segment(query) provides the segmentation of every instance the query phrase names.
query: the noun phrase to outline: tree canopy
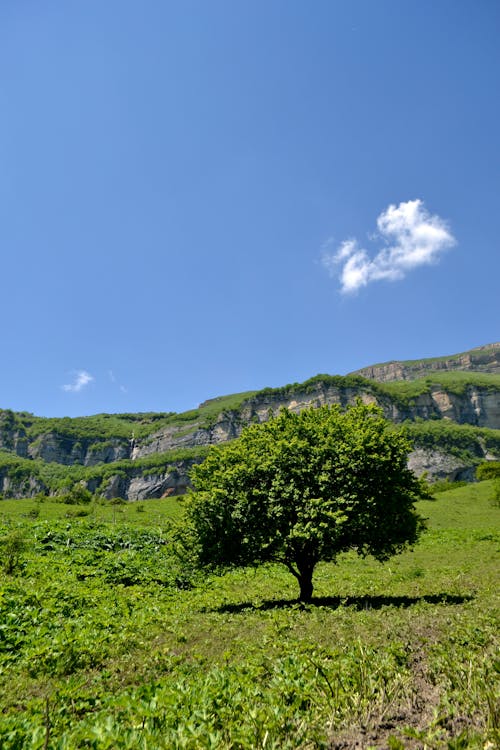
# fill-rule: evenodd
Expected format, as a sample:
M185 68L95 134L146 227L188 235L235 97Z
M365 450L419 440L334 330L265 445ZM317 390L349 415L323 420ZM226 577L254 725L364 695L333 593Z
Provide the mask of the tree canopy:
M268 561L283 563L299 582L301 601L308 601L312 598L314 568L319 561L335 561L339 553L353 549L363 556L369 554L382 561L417 541L424 522L414 508L414 502L422 496L422 484L406 466L411 444L386 421L378 408L358 402L344 411L337 405L312 408L296 413L286 410L265 423L248 426L236 441L212 449L205 461L192 470L193 490L187 504L187 521L194 538L199 564L216 566L245 565Z

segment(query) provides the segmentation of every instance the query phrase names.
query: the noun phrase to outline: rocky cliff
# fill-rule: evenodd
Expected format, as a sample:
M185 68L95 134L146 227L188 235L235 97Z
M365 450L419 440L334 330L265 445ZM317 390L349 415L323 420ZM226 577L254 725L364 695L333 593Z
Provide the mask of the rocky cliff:
M247 424L266 421L270 414L277 414L281 408L299 411L307 407L328 404L339 404L344 407L360 398L365 403L374 403L381 407L385 417L396 423L408 421L448 419L459 424L466 424L493 429L500 429L500 393L485 386L468 386L461 395L448 391L442 386L430 385L427 391L406 401L393 397L388 393L373 388L369 383L352 386L332 385L320 381L302 390L298 387L288 393L277 390L255 395L244 402L238 410L221 413L213 424L206 426L196 425L187 433L185 427L169 427L154 434L145 441L136 443L131 454L132 459L136 459L155 453L163 453L176 448L213 445L236 438Z
M475 348L463 353L443 357L404 361L393 361L381 364L369 366L356 371L352 374L382 382L389 382L403 380L413 380L431 375L436 372L451 371L468 371L500 374L500 343L494 343Z
M76 482L84 483L90 490L109 498L117 496L132 500L184 493L189 483L188 474L193 462L201 460L208 447L237 438L246 425L264 421L283 408L299 411L310 406L338 404L344 407L358 400L379 405L386 417L397 424L403 424L416 445L409 464L418 473L427 472L431 478L472 479L475 465L482 459L500 458L500 378L495 374L500 360L500 345L489 345L455 357L412 363L391 363L370 368L373 377L319 375L303 383L208 401L192 412L180 415L103 415L75 420L40 420L32 415L0 411L0 492L7 496L19 497L44 492L52 495ZM405 374L426 371L426 380L404 377L399 381L390 381L397 369ZM457 360L466 369L454 370Z

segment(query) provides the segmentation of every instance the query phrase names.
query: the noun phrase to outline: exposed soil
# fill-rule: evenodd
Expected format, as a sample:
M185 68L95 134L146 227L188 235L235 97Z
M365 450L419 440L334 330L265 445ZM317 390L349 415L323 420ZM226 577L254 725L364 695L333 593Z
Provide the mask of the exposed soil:
M418 732L427 730L436 717L440 699L439 686L435 685L430 678L424 651L420 648L412 654L411 665L413 676L412 694L407 704L384 716L378 724L375 718L366 726L353 727L333 737L328 750L389 750L403 747L407 750L430 750L435 747L448 747L448 741L458 736L465 731L479 729L471 718L460 716L440 719L436 734L436 742L431 744L415 737L408 736L406 731L411 730Z

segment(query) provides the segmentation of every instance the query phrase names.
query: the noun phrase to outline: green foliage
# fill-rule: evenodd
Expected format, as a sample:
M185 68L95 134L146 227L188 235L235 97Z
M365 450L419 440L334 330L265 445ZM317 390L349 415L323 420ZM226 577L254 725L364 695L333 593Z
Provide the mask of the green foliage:
M500 476L500 461L486 461L479 465L476 470L476 479L479 481L490 479L499 478Z
M447 420L442 420L430 421L404 422L403 430L408 439L412 441L415 446L430 450L440 450L455 456L467 462L479 463L484 455L484 448L493 452L500 452L500 431L486 428L480 428L465 424L460 425Z
M492 501L494 506L499 507L500 507L500 477L496 477L494 481L493 488L493 499Z
M98 450L110 444L111 439L130 440L133 434L135 438L144 438L167 426L179 426L188 423L210 424L217 415L224 411L237 409L244 400L254 395L255 390L243 393L233 394L208 400L197 409L178 414L173 412L163 413L142 413L100 414L84 417L68 418L50 418L38 417L25 412L16 413L9 410L0 410L0 430L20 431L32 440L44 434L54 433L62 437L73 438L78 440L95 442L94 450Z
M9 576L22 567L22 557L26 547L26 541L23 529L18 528L12 530L0 538L0 557L3 569Z
M461 395L470 387L496 391L500 390L500 375L494 374L469 371L437 371L425 377L414 380L383 382L367 379L359 375L349 375L345 376L321 374L315 376L302 383L295 383L277 388L267 388L258 392L256 396L290 397L298 393L314 393L319 386L337 388L342 391L354 389L370 393L383 400L391 400L402 406L410 405L420 396L426 393L431 393L436 387L440 387L451 393Z
M354 548L360 555L372 554L377 560L384 560L417 541L423 522L412 505L423 494L423 486L406 467L410 444L390 427L377 408L359 403L343 412L337 405L305 410L298 414L283 410L277 418L246 428L238 440L214 449L203 463L193 468L192 477L195 489L187 504L187 518L201 565L247 565L259 561L280 561L299 580L301 600L311 599L313 570L320 560L334 561L340 553Z
M66 493L59 498L61 502L72 505L87 504L92 500L92 493L88 490L81 484L75 484L68 493Z
M158 508L174 503L173 499L144 502L145 513L136 514L133 503L126 506L126 523L57 520L49 514L66 508L48 501L42 504L43 519L19 518L34 501L3 501L0 537L18 528L25 532L24 575L15 577L0 571L0 747L10 750L75 750L82 747L97 750L320 750L356 743L361 747L494 748L499 741L498 580L498 510L491 506L493 480L442 492L434 502L420 501L417 509L429 517L429 529L418 546L382 565L349 552L339 556L336 566L321 563L316 571L318 596L314 605L300 606L294 602L290 577L281 566L229 570L222 578L184 568L175 554L176 534L170 524L157 519Z
M80 439L90 439L94 441L104 441L114 438L130 439L133 431L136 437L141 437L161 428L172 417L174 413L138 413L136 414L101 414L85 417L68 418L70 417L56 418L30 417L21 420L28 436L32 439L43 434L52 432L62 436Z
M204 446L198 446L191 449L178 449L163 453L155 453L137 460L125 459L106 464L101 464L86 467L78 464L68 466L53 462L49 463L39 459L26 459L4 451L0 451L0 479L3 474L19 483L34 478L50 494L66 490L67 491L82 482L88 483L93 482L96 488L102 487L112 476L134 477L157 472L164 472L179 462L189 462L198 461L208 454L209 448Z

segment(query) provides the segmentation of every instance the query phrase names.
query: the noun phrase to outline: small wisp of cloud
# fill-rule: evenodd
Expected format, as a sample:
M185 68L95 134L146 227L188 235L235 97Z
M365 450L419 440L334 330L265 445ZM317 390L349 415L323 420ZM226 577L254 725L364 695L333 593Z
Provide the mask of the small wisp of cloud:
M68 392L78 393L90 383L95 379L91 374L84 370L76 371L73 382L65 385L61 386L63 391Z
M323 245L322 263L331 276L340 278L342 293L354 293L376 280L388 280L393 281L403 279L408 272L420 266L436 263L444 251L453 246L456 242L445 221L438 216L429 214L421 199L391 205L378 216L377 221L378 231L374 238L383 245L371 259L366 249L360 246L357 240L353 238L345 240L335 251L331 250L331 240Z
M110 382L116 385L119 391L123 394L129 393L128 392L128 388L122 384L117 384L117 379L113 370L109 369L111 370L108 370L108 374Z

